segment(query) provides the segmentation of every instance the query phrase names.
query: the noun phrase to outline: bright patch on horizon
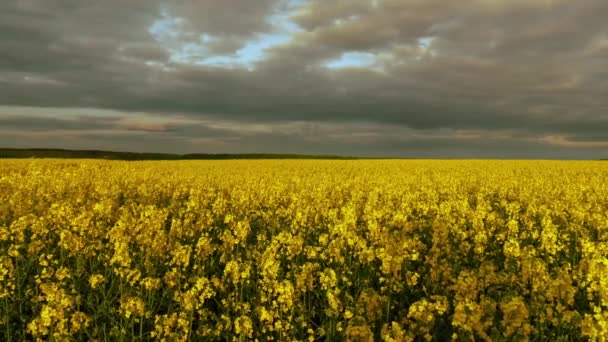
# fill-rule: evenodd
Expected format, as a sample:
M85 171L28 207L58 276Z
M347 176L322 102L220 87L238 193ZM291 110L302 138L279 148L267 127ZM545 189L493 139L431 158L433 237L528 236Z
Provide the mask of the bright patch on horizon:
M331 69L342 68L366 68L371 67L374 63L376 59L374 54L367 52L360 52L357 51L353 52L349 52L343 53L341 57L327 62L323 64L326 67Z

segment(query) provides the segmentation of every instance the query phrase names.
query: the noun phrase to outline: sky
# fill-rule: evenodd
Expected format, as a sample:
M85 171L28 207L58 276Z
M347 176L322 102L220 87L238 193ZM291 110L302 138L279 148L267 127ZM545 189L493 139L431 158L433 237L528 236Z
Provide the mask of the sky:
M410 158L505 158L584 159L608 158L608 0L329 0L1 0L0 5L0 147L90 149L142 152L193 153L287 153Z

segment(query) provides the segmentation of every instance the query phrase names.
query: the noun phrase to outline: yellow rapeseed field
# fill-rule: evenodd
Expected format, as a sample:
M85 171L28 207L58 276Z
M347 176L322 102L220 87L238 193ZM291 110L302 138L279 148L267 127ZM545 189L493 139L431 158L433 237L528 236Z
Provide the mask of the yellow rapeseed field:
M522 161L356 160L330 161L302 160L131 162L84 160L34 160L0 160L0 340L107 341L205 341L209 340L310 341L530 340L535 341L608 340L608 162Z

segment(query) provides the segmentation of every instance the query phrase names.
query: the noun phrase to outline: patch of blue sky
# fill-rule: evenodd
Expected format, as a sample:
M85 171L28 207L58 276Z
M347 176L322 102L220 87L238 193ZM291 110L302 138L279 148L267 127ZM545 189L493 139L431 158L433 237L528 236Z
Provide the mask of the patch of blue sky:
M161 17L156 20L149 28L148 31L157 41L161 42L165 42L179 38L180 33L177 27L178 27L183 19L171 17L165 9L161 13Z
M230 67L251 67L257 62L263 59L265 51L275 46L287 43L295 33L301 31L300 27L289 19L294 8L302 4L302 0L290 0L286 9L279 11L268 17L268 21L274 28L274 32L258 34L252 39L244 43L244 45L232 55L209 55L206 45L222 38L205 33L200 35L200 43L180 42L180 37L183 33L179 28L183 19L173 17L165 10L161 10L161 16L149 27L149 32L155 40L165 45L170 53L170 60L174 63L181 63Z
M301 31L301 27L289 19L288 15L284 13L280 13L272 15L268 18L268 22L269 22L283 34L293 34Z
M344 68L357 68L355 67L365 68L373 66L376 59L373 53L365 52L359 52L355 51L353 52L349 52L343 53L341 57L327 62L323 64L326 67L331 69Z
M290 20L290 16L300 7L305 3L303 0L288 0L285 7L281 10L275 12L275 13L268 17L268 22L271 23L274 27L279 29L282 33L287 34L292 34L301 31L301 27L292 21Z
M419 46L424 48L428 48L432 43L435 38L436 37L422 37L417 40Z
M210 56L199 60L196 64L210 65L227 67L232 66L246 66L251 67L255 63L263 59L265 50L278 45L289 42L290 36L286 34L260 34L257 38L249 41L233 55L224 55Z
M201 59L205 58L207 54L206 49L203 45L192 43L185 43L178 48L174 48L170 49L170 60L172 63L187 64L193 63Z
M214 65L227 67L232 66L244 66L251 67L257 62L263 59L265 51L279 45L288 43L293 35L301 31L301 29L297 24L290 20L290 16L293 10L303 4L304 0L289 0L285 9L281 11L278 11L267 18L268 22L274 27L275 32L271 33L258 34L255 38L246 42L244 46L232 55L224 55L212 56L205 58L196 64Z

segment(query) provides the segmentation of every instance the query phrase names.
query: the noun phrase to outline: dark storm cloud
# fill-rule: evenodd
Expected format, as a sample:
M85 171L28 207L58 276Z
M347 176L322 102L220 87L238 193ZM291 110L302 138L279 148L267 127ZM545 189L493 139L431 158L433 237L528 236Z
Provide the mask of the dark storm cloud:
M239 142L251 149L288 148L293 151L352 153L344 127L354 127L362 134L379 135L356 146L364 154L408 154L404 151L430 152L444 149L467 155L543 153L571 156L582 153L597 157L608 138L608 2L601 0L470 0L466 1L428 0L359 0L165 1L158 0L110 1L9 0L0 2L0 105L17 107L90 108L115 110L125 117L144 112L168 117L161 123L119 121L94 124L62 118L48 119L0 117L0 128L28 132L64 126L74 130L115 129L156 133L179 140L200 138L219 149L229 149ZM278 15L292 20L300 29L289 33L289 41L266 49L264 57L248 66L225 67L180 63L180 58L191 61L193 56L185 56L184 46L200 42L204 34L210 39L198 59L235 53L261 34L287 34L275 20ZM368 67L329 69L323 64L348 52L369 53L376 57ZM459 139L458 133L483 132L484 139ZM305 122L326 127L296 134ZM170 121L176 113L193 121L187 124ZM231 123L212 129L213 121ZM504 137L484 145L489 136ZM451 131L450 136L436 137L443 130ZM390 133L389 127L399 127L402 131Z
M2 129L18 131L36 132L45 131L67 130L84 131L94 129L110 129L115 128L113 124L105 120L98 120L92 121L84 119L71 120L59 118L22 117L8 117L4 116L0 118L0 126Z

